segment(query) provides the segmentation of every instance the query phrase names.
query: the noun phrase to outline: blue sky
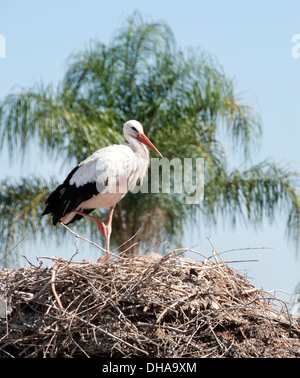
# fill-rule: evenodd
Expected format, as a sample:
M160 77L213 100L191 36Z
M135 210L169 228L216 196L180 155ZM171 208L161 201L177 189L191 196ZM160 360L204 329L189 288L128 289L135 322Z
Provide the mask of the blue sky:
M0 59L0 99L18 86L28 87L42 79L45 84L56 83L64 74L67 59L72 52L82 49L93 38L108 44L115 30L120 27L127 17L136 9L146 18L166 21L173 31L178 45L182 48L199 46L211 53L219 60L228 76L236 78L238 89L244 99L254 105L261 115L263 124L263 136L259 152L253 157L253 163L269 158L281 163L285 163L300 171L299 147L300 133L300 60L292 57L292 35L300 33L300 1L260 1L214 0L210 1L192 0L153 0L149 1L119 0L104 1L100 0L56 0L48 1L26 0L12 0L0 3L0 33L6 38L6 59ZM200 231L197 225L188 230L184 238L184 248L199 244L194 248L209 255L211 247L205 237L209 236L219 252L233 248L273 247L269 250L238 251L223 256L227 260L259 259L259 262L236 264L240 270L246 269L254 284L267 290L282 289L291 293L300 278L300 256L296 259L295 249L285 238L285 221L280 214L274 225L265 224L257 231L239 226L234 230L220 221L217 228L207 229L204 221ZM16 177L38 172L44 175L54 174L63 179L70 167L61 167L60 162L54 162L46 155L40 160L38 150L33 148L25 161L11 159L5 149L0 156L1 168L0 179L10 175ZM36 254L63 255L69 247L71 256L74 251L73 243L62 249L51 248L35 253L33 245L23 243L21 253L32 256ZM243 161L235 154L231 163L238 166Z

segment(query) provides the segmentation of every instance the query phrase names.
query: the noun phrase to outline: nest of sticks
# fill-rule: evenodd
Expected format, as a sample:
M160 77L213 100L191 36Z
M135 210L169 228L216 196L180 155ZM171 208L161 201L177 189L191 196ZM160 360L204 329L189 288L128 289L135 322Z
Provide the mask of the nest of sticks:
M15 270L3 269L0 273L0 316L0 357L195 357L300 357L300 329L296 319L292 318L285 303L266 292L256 289L244 275L215 256L197 261L185 258L170 250L165 256L126 258L119 257L105 263L88 261L76 262L52 258L52 266L35 265Z

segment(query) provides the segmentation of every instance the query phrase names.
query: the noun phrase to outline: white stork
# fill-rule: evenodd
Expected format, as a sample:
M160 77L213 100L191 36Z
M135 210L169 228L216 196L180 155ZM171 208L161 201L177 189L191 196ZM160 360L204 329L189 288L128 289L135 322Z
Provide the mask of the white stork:
M136 184L139 179L142 182L146 174L149 163L149 152L147 146L162 158L161 154L144 133L143 127L137 120L130 120L124 124L123 129L124 135L129 144L112 145L96 151L92 155L82 162L71 171L63 183L56 188L50 195L46 201L46 208L42 215L49 214L53 215L53 223L54 225L59 221L66 225L80 219L84 216L96 222L99 230L106 239L106 254L103 261L107 258L110 248L110 238L112 230L112 219L115 206ZM97 208L109 208L107 224L100 219L88 214Z

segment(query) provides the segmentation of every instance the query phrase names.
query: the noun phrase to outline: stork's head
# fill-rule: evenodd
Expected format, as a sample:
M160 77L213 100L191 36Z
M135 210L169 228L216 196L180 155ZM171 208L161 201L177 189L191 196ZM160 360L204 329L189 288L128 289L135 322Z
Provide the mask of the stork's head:
M148 138L144 133L143 127L138 121L134 120L130 120L125 123L123 127L124 135L125 137L128 141L130 143L131 138L135 139L149 147L154 152L161 157L163 157L162 155Z

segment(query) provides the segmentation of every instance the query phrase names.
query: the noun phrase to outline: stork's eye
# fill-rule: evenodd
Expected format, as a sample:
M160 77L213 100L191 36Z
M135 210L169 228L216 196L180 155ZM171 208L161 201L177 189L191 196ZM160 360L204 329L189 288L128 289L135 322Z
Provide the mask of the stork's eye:
M135 133L139 133L138 132L136 128L132 126L131 128Z

